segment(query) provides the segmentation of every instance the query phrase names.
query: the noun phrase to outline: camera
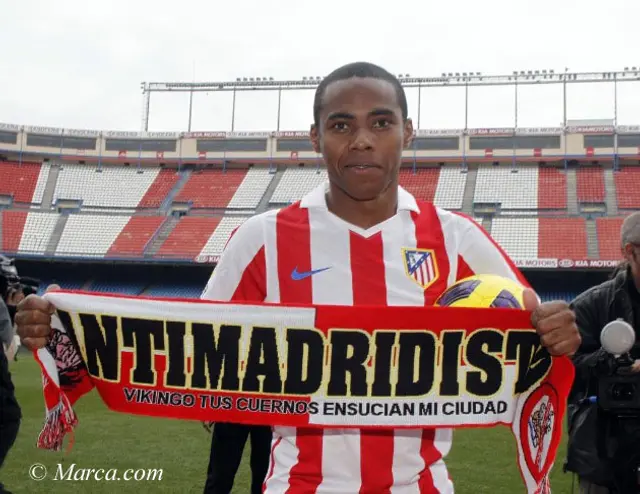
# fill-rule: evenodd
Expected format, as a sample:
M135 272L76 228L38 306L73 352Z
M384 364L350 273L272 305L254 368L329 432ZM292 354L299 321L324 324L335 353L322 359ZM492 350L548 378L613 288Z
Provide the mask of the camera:
M600 340L603 351L598 360L596 367L598 382L597 396L591 397L590 401L595 402L606 420L606 455L610 462L618 492L625 494L640 492L640 418L640 373L630 373L634 360L630 353L636 341L635 329L625 321L618 319L607 324L601 333Z
M6 302L11 291L18 291L24 293L25 296L37 293L40 282L41 281L34 278L20 277L13 260L1 254L0 255L0 299Z

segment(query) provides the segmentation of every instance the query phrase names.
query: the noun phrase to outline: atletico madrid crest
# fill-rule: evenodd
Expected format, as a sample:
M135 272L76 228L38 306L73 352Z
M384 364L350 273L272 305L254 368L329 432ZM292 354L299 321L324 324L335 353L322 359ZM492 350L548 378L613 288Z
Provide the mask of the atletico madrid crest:
M406 274L410 277L420 286L424 289L428 288L432 284L438 279L438 269L434 250L427 249L410 249L402 248L405 270Z

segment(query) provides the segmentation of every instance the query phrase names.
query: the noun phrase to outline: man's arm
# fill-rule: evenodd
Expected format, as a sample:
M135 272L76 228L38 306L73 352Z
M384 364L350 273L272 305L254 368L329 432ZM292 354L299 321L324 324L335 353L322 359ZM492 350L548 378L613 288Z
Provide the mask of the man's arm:
M592 368L596 365L599 358L605 356L606 352L602 349L599 338L602 329L601 324L602 317L598 314L598 309L600 302L596 299L599 295L604 296L605 292L589 290L577 296L570 304L571 309L576 313L576 323L582 339L582 343L576 352L573 358L574 366L581 377L585 380L589 379Z
M256 216L249 219L233 232L229 241L200 298L221 301L239 301L262 302L266 296L266 266L261 217Z

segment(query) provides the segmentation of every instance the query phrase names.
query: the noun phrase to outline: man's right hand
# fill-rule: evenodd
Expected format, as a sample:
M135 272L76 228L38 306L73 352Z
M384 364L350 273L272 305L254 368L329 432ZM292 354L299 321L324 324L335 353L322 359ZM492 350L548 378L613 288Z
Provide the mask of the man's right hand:
M55 310L54 306L43 298L37 295L31 294L18 303L15 319L15 323L17 327L17 332L23 345L32 350L43 348L48 342L51 332L51 317ZM57 285L50 285L46 291L54 291L61 288Z

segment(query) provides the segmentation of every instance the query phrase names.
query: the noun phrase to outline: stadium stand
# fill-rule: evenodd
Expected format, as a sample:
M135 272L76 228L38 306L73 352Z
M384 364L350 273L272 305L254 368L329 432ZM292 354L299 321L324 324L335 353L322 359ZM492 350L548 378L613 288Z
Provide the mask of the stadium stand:
M623 209L636 209L640 208L640 167L622 167L619 171L615 172L614 176L618 208Z
M227 216L222 219L201 250L200 255L215 256L221 255L225 246L234 230L244 222L248 217L232 216Z
M2 211L2 224L3 228L2 235L2 248L4 252L17 252L19 249L28 213L25 211Z
M539 258L572 259L587 259L588 253L586 223L583 218L538 218L538 232L539 236L538 253Z
M247 169L230 169L225 171L219 170L198 170L194 172L181 190L174 199L177 202L184 202L191 203L193 208L226 208L247 175Z
M562 169L547 167L541 167L538 172L539 176L538 191L538 210L555 209L567 209L567 178L565 173Z
M418 199L433 202L438 187L439 177L441 172L439 168L421 168L414 170L405 168L400 170L399 180L399 184Z
M621 258L620 233L620 229L624 218L606 218L602 217L596 219L596 226L598 242L599 256L600 259L608 259L613 260Z
M578 169L576 174L577 184L577 198L579 203L601 203L605 201L605 189L604 174L602 168L594 166L592 167L586 167Z
M199 298L205 286L204 285L199 285L172 280L172 283L160 284L153 284L139 294L146 296L150 296L176 298Z
M180 177L180 173L173 169L162 169L157 175L153 183L149 187L144 195L138 204L138 208L158 208L178 181Z
M106 256L110 257L135 256L142 256L145 248L153 236L167 218L164 216L132 216L107 251Z
M104 257L129 220L130 216L124 215L71 214L70 214L56 249L56 255L71 256Z
M501 204L501 210L536 210L538 206L538 166L519 166L515 168L508 166L492 166L480 165L478 169L474 199L474 204Z
M4 162L0 162L0 195L6 195L12 197L14 202L27 204L37 202L39 202L34 200L34 194L40 173L41 166L39 163L23 162L24 163Z
M122 279L117 281L109 280L100 280L91 282L86 289L92 291L104 293L108 293L132 295L140 295L146 286L146 281L139 281Z
M51 212L29 212L26 216L18 248L20 252L32 254L44 254L48 245L49 240L59 219L59 215Z
M192 259L201 252L211 237L221 220L221 217L210 217L184 216L176 225L162 245L156 254L156 257L165 258L175 258Z
M445 166L440 168L440 173L437 188L433 200L434 204L442 208L454 210L461 210L463 205L464 192L467 179L467 175L460 166Z
M327 174L326 169L308 168L287 168L282 175L281 179L271 197L268 204L279 205L288 204L299 200L306 194L317 186L327 180Z
M42 204L44 193L49 175L50 165L49 161L42 163L31 202L34 204Z
M92 166L69 164L61 164L53 199L54 204L57 200L82 200L83 207L118 208L127 208L131 209L137 207L156 178L160 170L159 168L146 167L142 169L111 165L98 168Z
M27 145L19 148L31 131L22 129L15 145L0 143L0 249L10 255L16 252L22 274L42 278L41 291L52 282L67 288L122 294L198 298L233 231L252 214L295 202L328 178L326 168L310 160L312 153L300 150L299 167L297 156L269 155L271 149L278 153L279 138L269 137L265 151L227 154L216 151L198 152L198 137L186 137L190 145L181 149L179 160L171 150L166 158L150 149L139 156L136 151L123 158L118 150L108 150L102 136L94 149L102 151L99 157L90 150L55 161L55 149ZM613 172L613 184L602 166L609 166L610 157L597 152L582 159L583 139L568 140L565 134L558 136L563 145L537 154L517 148L519 164L513 166L509 152L496 152L491 158L484 149L470 147L472 137L457 138L457 149L424 149L415 153L416 164L401 168L400 184L418 197L450 210L462 211L479 224L516 260L556 259L610 261L620 260L619 231L624 213L640 209L640 169L635 155L620 155L621 170ZM557 272L550 271L549 264L532 262L522 271L537 284L542 300L572 300L577 293L595 284L593 275L608 276L611 264L561 263ZM572 162L564 162L558 151L580 162L574 173ZM80 205L54 203L58 199L81 201ZM140 260L123 264L123 258ZM604 165L592 164L596 156ZM43 163L34 162L33 156L39 156ZM19 152L25 162L17 163Z
M539 226L537 218L495 218L492 222L491 236L502 246L508 255L514 258L527 259L538 259L538 242Z
M274 176L268 168L254 168L249 169L244 179L235 192L232 198L227 205L227 209L248 209L255 210L265 194Z

